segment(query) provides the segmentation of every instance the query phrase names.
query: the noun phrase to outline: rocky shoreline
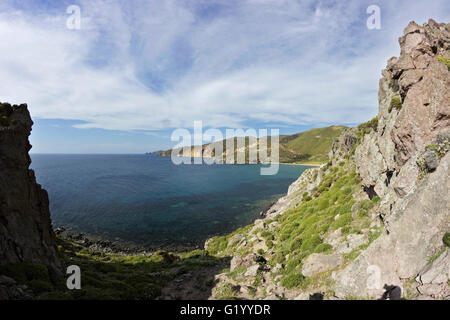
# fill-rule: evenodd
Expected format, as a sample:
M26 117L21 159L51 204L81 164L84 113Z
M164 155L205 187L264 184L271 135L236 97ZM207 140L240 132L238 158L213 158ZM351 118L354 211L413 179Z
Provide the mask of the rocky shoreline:
M148 255L160 250L177 253L189 251L202 248L202 244L180 244L152 245L148 245L135 243L118 238L110 239L110 238L78 231L67 226L59 226L54 228L55 234L61 238L69 240L89 249L105 253L110 253L126 255Z
M53 228L55 235L61 238L69 240L89 249L105 253L110 253L126 255L148 255L160 250L177 253L187 252L198 249L203 249L205 243L211 238L215 236L221 236L218 234L210 235L203 243L194 243L178 244L170 243L162 245L150 245L140 244L118 238L111 239L111 238L80 231L69 226L56 226ZM270 213L276 203L286 196L282 196L276 201L271 202L265 209L259 212L253 223L259 219L264 218Z

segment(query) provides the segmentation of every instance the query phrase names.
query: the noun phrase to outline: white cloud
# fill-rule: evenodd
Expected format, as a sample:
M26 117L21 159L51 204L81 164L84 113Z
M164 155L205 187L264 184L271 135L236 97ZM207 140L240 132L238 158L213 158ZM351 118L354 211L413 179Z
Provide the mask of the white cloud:
M395 39L401 34L387 20L382 34L369 34L365 29L365 7L357 1L331 4L327 1L263 1L231 2L226 9L214 11L215 18L205 19L193 8L176 1L141 1L132 6L122 2L98 1L82 1L82 30L74 31L65 29L65 9L60 14L36 15L6 6L0 7L0 78L0 100L16 103L27 102L34 117L84 120L76 128L99 128L115 130L153 130L192 126L194 120L203 120L204 126L223 127L242 127L246 121L275 122L281 125L304 125L334 123L355 123L365 121L376 112L379 73L388 57L398 52ZM430 14L446 7L446 1L436 1ZM425 17L428 3L422 2L415 10ZM386 16L393 11L398 18L399 10L386 3ZM411 18L402 16L400 20L411 20L417 13L408 12ZM153 83L163 82L159 90L153 90Z

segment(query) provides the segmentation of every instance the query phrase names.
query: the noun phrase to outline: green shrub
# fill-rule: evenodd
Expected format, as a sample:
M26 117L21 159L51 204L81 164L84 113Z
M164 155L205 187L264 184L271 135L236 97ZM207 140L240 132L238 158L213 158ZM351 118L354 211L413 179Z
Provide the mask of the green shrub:
M450 247L450 233L446 232L444 236L443 237L443 243L448 247Z
M360 202L361 208L368 210L369 210L374 207L374 202L370 200L363 200Z
M361 208L358 212L358 216L361 217L366 217L368 216L368 212L367 209Z
M372 119L366 122L359 125L358 125L357 129L358 129L357 133L358 137L358 142L355 146L352 152L353 153L364 135L370 133L373 129L373 131L377 131L378 123L378 116L377 116Z
M346 213L341 216L335 221L332 224L333 229L337 229L341 227L343 227L351 223L352 219L352 218L350 213Z
M329 200L327 199L320 199L318 203L318 208L316 209L321 210L322 210L328 207L329 205Z
M450 59L442 56L438 56L437 58L439 62L440 62L447 66L448 70L450 70Z
M314 250L315 253L320 253L328 251L332 249L333 248L330 244L324 243L322 243L318 245Z
M342 235L343 234L345 235L350 233L351 231L350 225L349 227L348 225L341 228Z
M87 274L88 271L87 271L83 273L82 279L83 285L88 285L99 288L103 287L104 283L103 281L99 279L97 274L91 275Z
M294 251L300 248L302 244L302 239L299 235L299 237L297 237L291 241L290 248L289 246L290 251Z
M12 278L18 282L22 284L26 284L33 280L41 280L46 282L50 282L50 279L47 267L41 264L25 263L21 263L17 264L13 264L4 266L0 270L0 274L2 273Z
M319 235L315 235L310 238L304 241L301 246L301 250L304 251L311 251L315 248L320 244L322 243L322 240Z
M391 112L393 108L400 110L402 108L402 104L401 99L399 96L395 96L391 98L391 101L388 110L389 114Z
M267 240L274 240L274 236L273 233L272 233L269 231L265 231L261 233L261 237Z
M304 281L305 281L305 277L300 273L292 273L294 274L290 274L283 277L281 281L282 286L288 289L295 288L301 286Z
M344 193L344 194L348 195L352 193L352 189L350 187L346 187L346 189L345 187L343 191Z
M9 126L9 120L7 116L1 116L0 119L0 126L5 126L3 127Z
M36 279L28 282L27 284L35 294L40 294L44 292L48 292L52 291L53 287L51 284L51 283L41 280L36 280Z
M226 249L228 244L228 238L224 236L218 236L220 237L215 237L211 238L208 244L207 250L212 254L216 254Z

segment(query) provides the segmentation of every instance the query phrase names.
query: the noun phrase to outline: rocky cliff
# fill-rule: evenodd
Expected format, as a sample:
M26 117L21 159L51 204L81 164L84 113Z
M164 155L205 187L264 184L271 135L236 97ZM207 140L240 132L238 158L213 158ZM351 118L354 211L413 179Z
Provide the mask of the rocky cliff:
M0 233L0 265L24 262L40 263L57 270L59 266L57 256L55 236L51 226L48 197L47 193L36 181L33 170L29 169L31 161L28 153L31 148L28 138L33 124L26 104L12 106L3 102L0 106Z
M411 21L400 40L401 55L390 59L382 73L379 89L379 111L377 117L355 128L346 129L333 143L329 156L330 161L319 168L309 169L290 187L288 195L274 204L263 219L226 237L213 238L206 243L206 249L215 254L232 256L230 271L218 275L213 298L230 297L268 299L343 299L348 298L393 299L442 299L450 297L449 277L450 273L450 167L450 56L450 25L431 21L421 26Z
M363 185L368 190L373 190L371 195L382 197L379 213L384 222L385 232L364 252L337 277L337 295L342 296L352 295L365 296L373 296L380 295L384 289L375 285L367 287L367 282L371 276L369 269L378 270L381 284L402 286L403 280L415 277L427 265L429 257L443 248L442 239L446 232L450 232L450 181L449 177L450 121L450 73L447 65L441 59L450 57L450 24L439 24L432 20L422 26L412 22L405 28L403 36L399 40L401 51L400 57L390 59L380 81L378 124L377 128L364 136L355 153L355 163ZM450 263L448 262L447 279L450 272Z

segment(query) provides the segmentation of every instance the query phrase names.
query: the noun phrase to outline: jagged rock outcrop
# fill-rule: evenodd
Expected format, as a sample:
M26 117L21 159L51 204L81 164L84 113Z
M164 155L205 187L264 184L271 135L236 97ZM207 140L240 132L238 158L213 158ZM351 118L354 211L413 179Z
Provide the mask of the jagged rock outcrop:
M28 153L31 148L28 138L33 124L26 104L12 106L5 103L0 105L0 117L2 121L0 125L0 265L24 262L40 263L50 267L56 271L60 265L57 256L55 235L51 227L48 194L36 181L34 171L29 169L31 161Z
M385 233L376 240L353 262L337 275L335 292L339 296L380 297L385 290L384 285L402 287L403 281L417 276L427 265L429 258L444 247L442 240L445 233L450 231L450 167L450 156L448 152L450 144L450 95L448 89L450 85L450 73L448 67L439 61L438 56L449 57L450 39L450 24L439 24L431 20L426 24L420 26L413 22L408 25L399 41L401 49L400 57L390 59L380 82L378 124L377 130L365 135L355 153L355 162L364 187L381 197L380 213L385 225Z
M426 266L430 257L444 246L442 239L445 233L450 231L450 203L449 199L450 189L449 171L450 167L450 154L447 154L442 160L437 170L426 177L424 181L420 184L415 193L411 194L403 201L397 202L388 225L389 233L385 233L378 238L353 262L338 275L335 291L339 297L353 296L364 297L380 297L384 291L384 285L393 285L402 287L402 280L414 277ZM371 279L377 280L369 285Z
M416 279L419 284L420 284L417 289L422 295L426 296L430 296L433 298L445 298L450 296L450 286L448 281L450 273L450 250L447 249L445 253L441 254L438 258L427 266L419 275Z
M329 158L334 166L340 161L344 160L345 156L348 156L353 150L358 141L358 137L356 131L358 130L355 128L347 128L343 130L340 136L333 141L331 149L329 153Z
M450 93L448 89L450 85L449 71L446 65L438 60L438 56L449 57L450 39L450 24L439 24L431 20L426 24L419 26L413 21L405 28L403 36L399 39L401 54L399 58L394 57L389 60L386 69L382 71L383 77L380 81L379 92L379 102L378 125L377 131L364 136L361 144L356 150L355 156L358 172L361 176L363 185L367 187L372 187L379 196L383 196L388 193L390 184L395 184L396 195L401 197L414 190L408 187L410 180L415 180L418 174L414 164L418 155L424 152L426 146L432 143L443 130L448 130L450 125Z

